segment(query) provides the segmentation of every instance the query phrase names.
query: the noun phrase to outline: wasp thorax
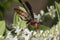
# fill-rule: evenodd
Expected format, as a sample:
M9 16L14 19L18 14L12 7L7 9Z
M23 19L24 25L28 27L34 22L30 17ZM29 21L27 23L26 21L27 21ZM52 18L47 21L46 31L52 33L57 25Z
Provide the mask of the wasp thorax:
M36 30L38 28L38 24L36 19L35 18L31 20L31 23L34 27Z

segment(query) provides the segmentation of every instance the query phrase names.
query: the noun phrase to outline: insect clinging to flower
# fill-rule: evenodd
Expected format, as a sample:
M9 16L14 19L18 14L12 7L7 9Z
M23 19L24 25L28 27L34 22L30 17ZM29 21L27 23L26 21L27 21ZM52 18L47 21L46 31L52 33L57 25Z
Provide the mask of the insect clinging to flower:
M34 19L34 16L31 5L26 1L24 2L21 0L19 0L19 1L25 9L26 10L28 14L25 14L27 13L17 8L14 8L14 9L17 13L18 14L24 17L25 17L25 21L27 21L26 24L30 24L34 26L35 29L39 28L38 27L38 23L36 19L35 17Z

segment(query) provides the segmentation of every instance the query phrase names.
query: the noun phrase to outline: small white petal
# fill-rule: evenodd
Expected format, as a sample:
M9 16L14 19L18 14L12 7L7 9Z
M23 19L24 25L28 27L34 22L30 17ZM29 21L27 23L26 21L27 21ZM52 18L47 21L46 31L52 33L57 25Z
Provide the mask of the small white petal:
M16 36L11 40L17 40L17 36Z
M41 9L40 14L43 16L44 15L44 11L42 10Z
M54 9L54 6L50 6L50 9Z
M35 34L38 32L34 31L33 35L37 35Z
M29 34L30 32L28 28L26 28L25 30L24 28L24 33L25 33Z
M43 32L43 30L40 30L41 35Z
M52 38L53 36L54 35L50 34L49 33L48 38Z

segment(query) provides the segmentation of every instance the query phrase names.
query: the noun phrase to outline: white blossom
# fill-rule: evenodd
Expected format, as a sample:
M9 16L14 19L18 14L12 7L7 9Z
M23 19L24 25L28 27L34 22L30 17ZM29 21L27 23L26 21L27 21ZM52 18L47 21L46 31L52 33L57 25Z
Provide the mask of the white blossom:
M50 6L50 9L54 9L54 6Z
M16 36L11 40L17 40L17 36Z
M4 36L0 35L0 38L3 39L4 39Z
M26 39L22 36L19 36L18 40L24 40Z
M33 35L36 35L37 32L35 31L34 30Z
M40 40L44 40L44 39L43 35L41 38L40 36Z
M43 32L43 30L40 30L40 34L44 33Z
M34 37L32 38L30 39L32 40L36 40L38 39Z
M15 29L16 29L15 33L17 33L17 36L19 34L22 29L21 27L20 29L18 25Z
M44 11L42 10L40 10L41 17L42 16L44 15Z
M34 18L38 19L37 20L38 23L41 17L39 13L37 16L34 12Z
M24 33L21 35L26 39L24 40L28 40L30 37L33 31L29 31L27 27L25 30L24 28Z
M50 40L53 38L53 35L51 34L50 35L49 33L48 38Z
M12 34L11 36L11 32L10 30L7 34L6 39L8 40L12 40L13 38Z

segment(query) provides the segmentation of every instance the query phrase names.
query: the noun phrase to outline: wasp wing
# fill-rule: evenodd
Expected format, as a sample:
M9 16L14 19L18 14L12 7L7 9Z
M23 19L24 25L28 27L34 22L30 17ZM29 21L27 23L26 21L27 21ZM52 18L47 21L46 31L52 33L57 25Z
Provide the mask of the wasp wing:
M33 19L34 18L34 14L33 13L32 8L28 1L25 1L25 3L28 9L29 9L30 15Z
M25 2L24 2L21 0L19 0L19 1L23 6L27 12L28 14L29 12L29 17L30 15L33 19L31 8L30 4L28 3L27 5L27 1ZM28 7L30 6L30 8Z

